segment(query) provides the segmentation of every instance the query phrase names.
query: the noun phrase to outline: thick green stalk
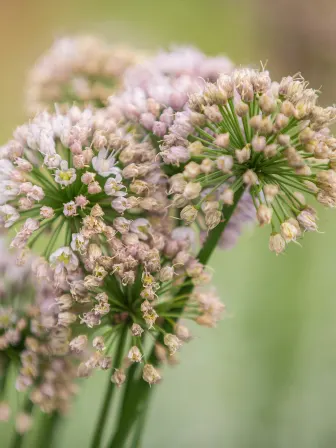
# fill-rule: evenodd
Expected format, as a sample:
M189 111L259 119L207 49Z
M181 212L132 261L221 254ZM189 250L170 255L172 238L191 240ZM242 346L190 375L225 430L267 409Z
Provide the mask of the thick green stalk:
M110 442L107 448L123 448L130 434L133 424L140 418L143 425L149 404L150 393L154 388L149 387L147 383L140 378L137 381L134 377L135 373L135 369L129 374L125 391L121 407L121 412L116 431L112 437ZM217 246L221 236L230 220L244 192L244 187L240 187L236 192L234 196L234 201L232 205L224 205L223 212L224 219L217 227L210 231L208 237L205 242L197 257L200 262L206 266L212 254ZM176 312L182 315L185 306L194 287L193 283L189 283L181 288L176 295L181 296L186 296L184 303L180 302L178 308L172 310L172 312ZM138 446L140 436L144 428L137 427L132 443L133 448ZM149 358L149 362L156 366L158 363L155 353L155 343ZM176 317L174 321L179 320ZM167 331L171 330L167 327Z
M54 412L50 415L43 415L43 418L41 420L41 429L38 435L38 441L40 446L44 448L49 448L53 446L53 441L57 426L60 421L61 417L58 412Z
M102 438L105 426L107 421L108 413L110 405L116 386L111 380L110 375L108 379L108 384L103 403L100 412L98 420L93 437L91 445L91 448L100 448ZM121 332L114 365L112 371L116 368L120 368L124 354L124 350L127 338L127 334L128 326L125 324Z
M21 448L23 444L25 434L21 434L19 433L15 430L11 444L11 448ZM26 400L23 407L22 412L24 412L28 414L32 414L33 404L29 398L30 397L26 397Z

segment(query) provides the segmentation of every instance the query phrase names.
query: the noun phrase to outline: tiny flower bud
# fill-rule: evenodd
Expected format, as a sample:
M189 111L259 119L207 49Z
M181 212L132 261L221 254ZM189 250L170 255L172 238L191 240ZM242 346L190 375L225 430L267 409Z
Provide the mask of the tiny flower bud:
M243 180L245 184L249 186L254 185L258 182L258 178L255 172L251 170L247 170L243 175Z
M157 370L150 364L146 364L144 367L142 376L144 380L145 381L149 383L150 385L155 384L161 380L161 377Z
M217 135L217 136L214 142L215 144L216 145L222 148L226 148L229 146L230 142L230 134L228 133L223 133L225 134L221 134Z
M130 350L128 354L128 359L132 362L141 362L142 356L141 352L137 346L133 346Z
M276 253L277 255L281 253L285 250L286 244L285 240L283 238L280 234L276 233L275 233L271 235L269 241L269 248L271 251Z
M249 145L248 145L241 149L242 150L236 149L235 151L235 155L238 163L241 164L242 164L249 160L251 155L251 151Z
M78 354L82 353L86 348L88 343L88 339L86 335L80 335L71 340L70 344L69 342L70 350Z
M111 378L111 381L119 387L125 382L126 376L124 372L120 369L116 369Z
M234 163L233 158L233 157L229 155L226 155L218 157L216 162L218 169L224 172L225 173L230 173Z
M308 209L306 209L304 210L298 214L297 219L300 225L307 231L317 231L316 217L317 216Z
M94 348L99 351L104 351L106 348L104 341L104 338L101 336L96 336L93 340L92 344L93 348Z
M144 331L140 325L135 323L134 322L131 328L131 332L133 336L141 336Z
M259 222L260 226L262 226L266 224L270 224L272 219L272 214L273 210L265 205L266 204L262 204L258 207L257 212L257 218Z
M234 200L234 193L232 189L228 188L222 192L220 196L220 200L223 201L224 204L228 205L232 205Z
M190 224L195 221L196 217L197 217L198 211L195 207L191 205L187 205L187 206L183 208L180 214L182 221L183 219L186 223Z

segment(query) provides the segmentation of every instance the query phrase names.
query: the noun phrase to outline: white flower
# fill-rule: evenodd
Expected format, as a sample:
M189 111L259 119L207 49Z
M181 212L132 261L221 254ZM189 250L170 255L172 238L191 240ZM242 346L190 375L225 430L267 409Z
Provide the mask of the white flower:
M92 160L92 165L96 172L100 175L104 177L107 177L112 174L116 174L120 172L119 168L118 168L114 166L116 161L112 151L109 155L109 151L106 149L101 149L98 154L98 156L95 156Z
M60 164L60 169L56 170L55 177L55 182L56 182L64 186L66 186L72 184L76 179L76 170L73 168L69 168L68 166L68 162L64 160L62 160Z
M106 182L104 188L105 192L107 195L119 197L120 196L126 196L128 192L122 190L126 189L126 188L122 183L122 176L121 176L118 171L115 175L115 178L110 177Z
M30 199L37 201L38 201L42 200L45 196L43 189L40 186L34 185L27 195L27 198Z
M44 159L44 163L49 169L53 169L58 168L62 160L61 156L58 154L53 154L49 155L47 154Z
M75 216L77 213L77 207L74 201L70 201L70 202L63 204L64 205L63 212L65 216Z
M84 253L88 244L88 242L81 233L75 233L73 234L72 235L72 239L71 246L72 250L77 251L81 253Z
M79 264L78 258L76 256L69 247L62 247L54 252L50 257L50 263L54 266L55 266L57 271L62 270L60 269L64 268L68 271L75 271L77 268Z
M4 203L15 198L20 192L19 184L10 180L1 180L0 183L0 190L1 192L0 203Z
M149 233L150 235L151 226L148 220L143 218L138 218L131 223L130 230L138 235L140 239L145 240L149 239L148 238Z
M12 163L7 159L0 159L0 174L1 178L4 174L7 177L9 177L14 170L15 169Z
M5 225L3 226L7 228L14 224L19 218L20 216L16 209L10 205L2 205L4 206L0 206L0 224Z

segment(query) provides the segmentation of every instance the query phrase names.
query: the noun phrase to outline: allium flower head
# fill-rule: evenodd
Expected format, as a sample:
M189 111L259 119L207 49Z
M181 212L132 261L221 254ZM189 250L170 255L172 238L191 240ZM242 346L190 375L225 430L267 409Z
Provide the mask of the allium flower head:
M336 178L335 169L336 140L330 133L328 126L336 119L336 107L321 108L317 104L318 92L310 88L300 76L283 78L280 83L272 82L268 72L249 69L237 69L230 75L221 75L216 83L207 83L202 93L191 95L189 101L189 110L183 112L185 123L183 127L173 124L161 147L161 154L164 162L180 167L185 183L171 178L172 189L176 206L181 208L181 218L189 224L202 215L208 230L217 226L222 219L220 211L223 205L233 203L233 196L248 191L256 210L256 216L261 226L271 224L272 232L270 247L279 254L290 241L295 241L306 231L316 231L316 212L305 201L305 196L313 195L322 204L333 208L336 204ZM180 150L176 151L177 142ZM176 116L180 124L181 118Z
M53 286L53 273L46 263L38 259L28 259L24 266L18 266L15 254L9 253L6 249L4 240L0 240L1 253L0 266L1 281L0 300L0 365L1 375L11 375L9 366L13 365L17 374L15 386L18 391L28 391L28 395L31 401L40 407L42 411L49 413L55 411L66 412L77 389L74 383L76 372L76 359L68 355L68 346L69 332L67 328L56 328L59 309L53 298L60 292ZM44 273L37 278L38 273L42 274L42 269ZM5 403L1 405L5 410Z
M232 62L224 56L208 57L198 50L190 47L178 47L168 52L161 52L156 56L142 63L129 68L125 73L124 81L125 90L110 97L107 112L109 116L140 124L146 131L150 131L155 137L162 138L173 123L174 113L184 110L188 100L188 95L201 90L205 81L216 81L219 73L231 73L233 66Z
M97 227L92 233L90 222L84 224L80 231L80 235L87 235L88 245L84 253L80 247L74 249L77 257L85 267L87 274L83 280L68 280L73 304L67 312L83 325L83 334L74 338L69 345L74 353L82 353L89 344L92 348L87 359L80 364L78 372L79 376L88 377L96 367L105 370L111 367L110 352L118 335L125 341L124 361L114 366L115 370L111 380L120 386L125 379L126 370L130 363L145 363L143 370L143 379L151 384L157 383L159 375L148 361L148 353L142 342L148 334L164 337L162 350L167 358L175 353L189 337L185 337L187 329L182 333L176 321L179 314L206 326L214 326L219 319L224 309L216 295L212 294L207 301L205 292L199 289L211 279L203 265L197 261L192 252L190 233L192 229L180 227L172 231L171 222L149 214L149 219L141 218L130 221L124 218L116 218L110 228L108 240L103 238L105 229ZM61 317L60 325L71 328L74 321L66 315ZM181 292L188 282L197 287L195 296L188 292ZM128 344L127 333L132 337ZM100 239L102 244L96 244Z
M99 124L100 118L87 109L82 112L74 106L65 114L51 115L47 113L40 114L29 123L18 128L14 134L14 139L1 149L0 160L0 182L4 187L0 209L0 223L4 227L15 227L16 233L10 246L22 249L33 247L42 235L49 235L42 254L48 259L52 253L51 264L71 270L76 270L78 262L72 252L78 248L82 251L86 250L88 236L103 229L108 236L109 228L105 227L114 222L119 230L123 225L127 227L129 210L148 211L155 213L164 211L168 202L164 177L156 157L156 153L150 142L137 143L132 137L110 120ZM147 231L138 220L137 233L142 240ZM86 235L79 234L79 229L85 223ZM135 230L136 221L132 224Z
M122 85L122 77L125 70L131 65L141 60L142 56L140 52L136 53L126 47L111 45L96 37L90 36L78 36L74 37L64 37L55 41L51 48L39 59L29 75L27 91L27 106L32 113L40 112L46 109L53 110L55 102L60 106L70 107L75 103L79 105L91 104L95 106L102 107L109 95Z

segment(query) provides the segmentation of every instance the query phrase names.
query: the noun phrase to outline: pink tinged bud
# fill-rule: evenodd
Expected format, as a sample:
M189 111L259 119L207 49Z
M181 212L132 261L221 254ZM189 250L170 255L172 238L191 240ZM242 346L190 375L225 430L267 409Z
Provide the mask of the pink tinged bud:
M24 434L30 430L33 424L33 420L31 416L26 413L22 412L17 415L16 419L15 424L16 431L20 434Z
M249 186L257 184L258 180L258 178L255 172L251 170L247 170L243 175L243 180L245 184Z
M69 343L70 349L70 350L78 354L82 353L86 348L88 344L88 339L86 335L80 335L76 337Z
M169 105L175 110L182 110L188 100L188 95L182 92L175 92L171 94L169 100Z
M171 147L166 149L160 153L165 163L170 164L177 165L177 166L181 163L185 163L189 160L190 156L189 152L187 148L182 146L173 146Z
M39 186L34 185L31 190L27 195L27 198L36 201L38 201L42 200L45 196L43 189Z
M125 382L126 376L124 372L120 369L116 369L111 378L111 381L119 387Z
M32 164L25 159L21 158L17 158L15 161L15 163L18 167L21 170L26 172L30 172L33 168Z
M11 412L10 407L8 403L3 401L4 402L0 402L0 422L7 422L9 419Z
M95 173L87 172L81 176L81 180L84 184L88 185L92 182L94 181L96 175Z
M83 152L82 154L84 158L85 165L90 165L91 162L93 158L94 154L92 149L90 148L86 148Z
M40 210L40 214L43 218L48 219L53 217L54 215L54 210L50 207L46 206L42 206Z
M234 198L234 194L233 190L229 189L224 190L224 191L220 196L220 200L223 201L224 204L228 205L232 205L233 203Z
M77 155L83 154L82 153L82 146L80 141L78 140L74 141L70 147L70 151L71 149L72 154Z
M261 226L262 226L266 224L270 224L272 219L272 214L273 210L265 205L266 204L262 204L258 207L257 212L257 218L260 225Z
M279 233L275 233L270 236L269 243L269 248L271 251L276 253L277 255L281 253L285 250L286 244L285 240L284 239Z
M317 231L318 227L317 226L316 220L316 216L313 212L308 209L307 209L302 211L302 212L298 214L297 219L300 225L302 226L304 230L309 231Z
M230 142L230 137L229 133L224 133L226 134L219 134L216 138L214 142L216 146L218 146L222 148L226 148L229 146Z
M152 130L155 120L155 116L151 113L142 113L140 119L140 123L144 128L148 130Z
M19 199L19 209L22 210L28 210L32 208L34 204L32 201L25 197L23 197Z
M76 216L77 214L77 210L76 205L74 201L67 202L69 203L64 204L63 213L66 216Z
M252 146L254 151L257 152L261 152L265 149L266 145L266 138L263 136L254 136L252 140Z
M83 169L85 166L85 160L84 155L80 154L78 155L74 155L73 158L73 163L75 168L78 169Z
M140 325L135 323L134 323L131 328L131 331L132 335L138 337L136 336L141 336L144 331Z
M251 155L251 151L249 145L247 145L247 146L240 150L238 148L235 152L235 155L236 159L239 164L242 164L249 160Z
M89 204L89 200L84 196L82 195L78 195L80 196L75 197L75 202L76 206L81 207L79 208L83 209Z
M153 133L157 136L162 138L167 132L167 126L164 122L160 121L155 121L153 125Z
M168 108L164 110L160 117L160 121L164 123L168 126L170 126L173 124L174 118L174 112L172 108Z
M102 189L97 181L93 181L95 182L91 182L88 186L88 193L91 194L97 194L101 192L102 190Z
M224 173L230 173L233 167L234 163L233 157L229 155L225 155L217 158L216 165L217 163L217 168L223 172Z
M149 383L150 385L158 383L161 379L161 377L159 373L152 365L148 364L147 363L144 367L142 376L144 380L145 381Z

